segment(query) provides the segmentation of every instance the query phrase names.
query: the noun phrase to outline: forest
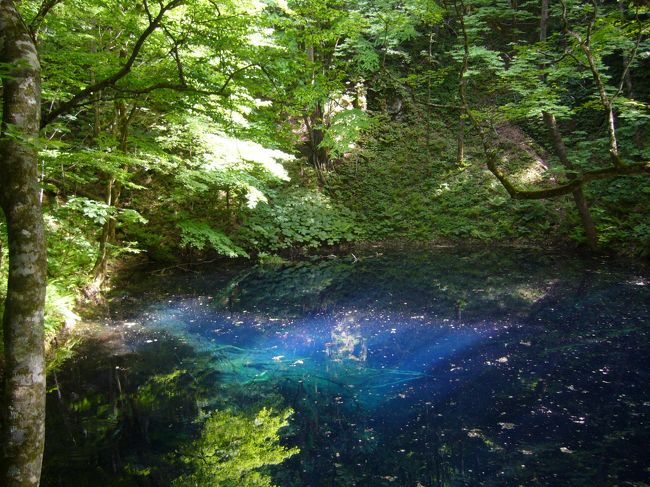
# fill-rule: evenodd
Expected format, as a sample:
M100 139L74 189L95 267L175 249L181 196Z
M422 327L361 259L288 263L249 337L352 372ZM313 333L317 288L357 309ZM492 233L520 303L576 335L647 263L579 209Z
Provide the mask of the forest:
M3 102L0 135L0 311L2 318L2 486L73 485L41 474L44 448L47 456L46 397L64 392L61 367L87 346L75 325L112 313L114 292L128 289L132 273L155 269L159 276L216 267L220 276L251 268L230 283L218 297L230 307L241 302L240 314L277 313L277 320L293 314L273 307L291 302L292 309L317 310L310 298L346 300L342 286L372 288L385 278L363 280L382 271L367 262L400 248L406 263L427 248L462 249L437 257L452 269L468 258L478 267L488 260L496 273L510 271L514 280L527 265L521 249L565 253L587 259L626 260L628 270L645 264L650 251L650 3L639 0L0 0L0 76ZM325 444L323 433L298 405L281 401L276 387L261 404L232 389L209 408L183 404L201 419L183 432L185 448L173 467L140 459L137 467L113 456L114 485L454 485L478 485L481 480L456 467L397 467L379 480L338 477L329 484L271 469L293 456L306 455L306 444ZM192 369L158 371L132 398L123 389L116 366L120 397L110 404L140 404L144 388L153 395L193 377L193 394L205 394L210 374ZM369 350L337 322L326 349L336 361L365 362ZM472 315L474 297L461 283L436 284L456 322ZM535 284L524 298L537 303L563 293L535 294L559 281L530 272ZM294 442L279 434L283 428L304 439L292 421L303 421L321 438ZM256 430L239 454L224 453L221 461L207 450L228 451L238 433ZM446 270L425 260L408 268L443 276ZM627 280L645 292L648 281L641 270ZM489 279L500 299L509 300L506 284ZM277 286L283 291L254 306L257 293L273 293ZM555 485L538 472L537 483L519 476L529 485ZM637 317L648 311L646 295L639 295ZM358 264L368 273L354 277L347 266ZM346 358L331 353L331 342L340 344ZM501 310L492 297L484 302L486 310ZM468 435L491 448L483 432ZM249 404L240 411L225 405L227 395L234 404ZM272 365L283 362L280 351L267 360ZM647 345L647 327L642 329L639 348ZM262 269L280 269L283 274L272 278ZM347 465L338 454L328 465ZM458 271L474 283L470 267ZM515 249L499 260L501 248ZM433 285L425 281L413 296ZM427 481L412 472L427 470ZM173 292L188 293L194 283ZM389 300L377 290L377 303ZM637 463L627 471L643 471ZM639 385L650 385L646 374Z

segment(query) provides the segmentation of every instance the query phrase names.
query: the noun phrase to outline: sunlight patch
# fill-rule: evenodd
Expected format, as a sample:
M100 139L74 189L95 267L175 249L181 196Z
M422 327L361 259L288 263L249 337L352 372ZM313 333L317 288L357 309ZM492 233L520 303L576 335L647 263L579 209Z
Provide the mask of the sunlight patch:
M206 169L220 170L230 166L234 166L244 161L256 163L276 178L286 181L290 179L286 170L279 161L287 161L293 159L291 155L276 149L269 149L257 143L247 140L238 139L221 134L203 134L202 140L206 150L204 157L206 164Z

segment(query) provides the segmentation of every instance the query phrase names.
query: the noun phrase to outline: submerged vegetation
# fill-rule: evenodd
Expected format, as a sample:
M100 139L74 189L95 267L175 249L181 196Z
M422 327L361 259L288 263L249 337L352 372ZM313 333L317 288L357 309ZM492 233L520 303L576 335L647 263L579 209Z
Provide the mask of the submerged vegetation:
M518 3L481 0L165 0L158 1L88 0L0 1L0 75L3 99L0 144L0 313L3 317L4 457L0 482L38 484L43 434L44 342L56 349L63 330L72 328L81 315L106 312L107 279L115 272L151 263L166 272L219 259L266 264L279 305L310 298L346 273L358 272L356 249L351 262L336 260L276 270L293 257L385 243L555 246L643 258L650 256L649 108L650 11L645 2L562 0ZM261 425L260 438L273 438L288 419L287 408L237 411L214 407L201 419L206 429L189 428L185 445L222 450L227 437L218 424L246 429ZM282 446L259 455L251 443L250 468L218 482L267 486L270 477L257 466L277 464L295 452ZM179 485L196 484L232 468L186 455ZM452 296L458 316L473 312L474 304L464 290ZM49 351L50 370L56 370L70 353L68 346ZM339 339L360 358L364 348L347 335ZM137 402L137 392L117 392L123 401ZM229 294L223 298L236 308L239 297ZM378 295L395 309L399 302ZM160 376L174 384L181 376Z
M647 475L648 412L644 397L649 378L644 366L648 348L649 284L646 267L629 261L615 263L532 250L501 249L492 251L447 249L432 251L362 253L357 259L320 259L244 269L226 279L218 268L159 276L144 271L114 293L110 328L99 329L80 345L79 354L59 371L58 387L48 395L49 430L43 484L64 486L72 474L80 486L91 485L100 477L106 485L168 484L174 480L182 485L228 485L236 477L238 484L294 486L489 485L569 485L643 482Z

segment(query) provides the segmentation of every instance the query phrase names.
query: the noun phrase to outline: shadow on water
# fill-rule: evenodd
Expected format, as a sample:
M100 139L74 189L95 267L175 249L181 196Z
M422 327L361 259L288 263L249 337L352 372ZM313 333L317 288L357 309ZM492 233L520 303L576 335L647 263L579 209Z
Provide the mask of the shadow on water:
M216 271L136 279L135 285L113 299L114 322L85 343L78 357L56 374L57 385L48 396L48 430L44 485L91 485L101 480L102 485L166 485L189 469L179 458L200 433L204 419L215 409L251 417L263 407L294 412L289 426L283 429L283 445L300 447L300 453L275 466L262 468L280 486L624 485L650 483L649 373L646 364L650 348L650 274L639 264L579 259L559 254L517 250L442 250L422 252L374 254L358 260L345 258L319 259L279 266L246 268L228 280Z

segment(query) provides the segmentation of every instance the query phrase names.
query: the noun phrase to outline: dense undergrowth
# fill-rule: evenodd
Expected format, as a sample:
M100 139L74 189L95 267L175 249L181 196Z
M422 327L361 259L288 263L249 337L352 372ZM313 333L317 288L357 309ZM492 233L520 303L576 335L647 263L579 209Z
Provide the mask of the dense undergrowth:
M335 200L343 203L354 212L360 224L362 239L377 241L399 238L411 241L499 243L534 243L567 247L582 247L585 243L585 237L571 195L545 200L513 200L486 167L485 155L477 140L468 148L466 165L458 167L456 163L456 142L453 137L453 121L442 119L426 122L420 118L408 114L397 120L383 120L383 126L374 132L368 133L360 149L341 162L327 187ZM646 257L650 251L650 228L647 223L650 210L650 184L646 179L632 177L594 183L584 189L597 228L599 248L604 252ZM558 165L548 147L536 146L522 130L505 126L504 130L515 131L519 141L515 144L504 138L502 142L509 157L504 166L515 176L515 182L522 187L551 179L545 167ZM603 152L604 139L588 145L593 153ZM576 146L587 145L584 140L576 140Z

